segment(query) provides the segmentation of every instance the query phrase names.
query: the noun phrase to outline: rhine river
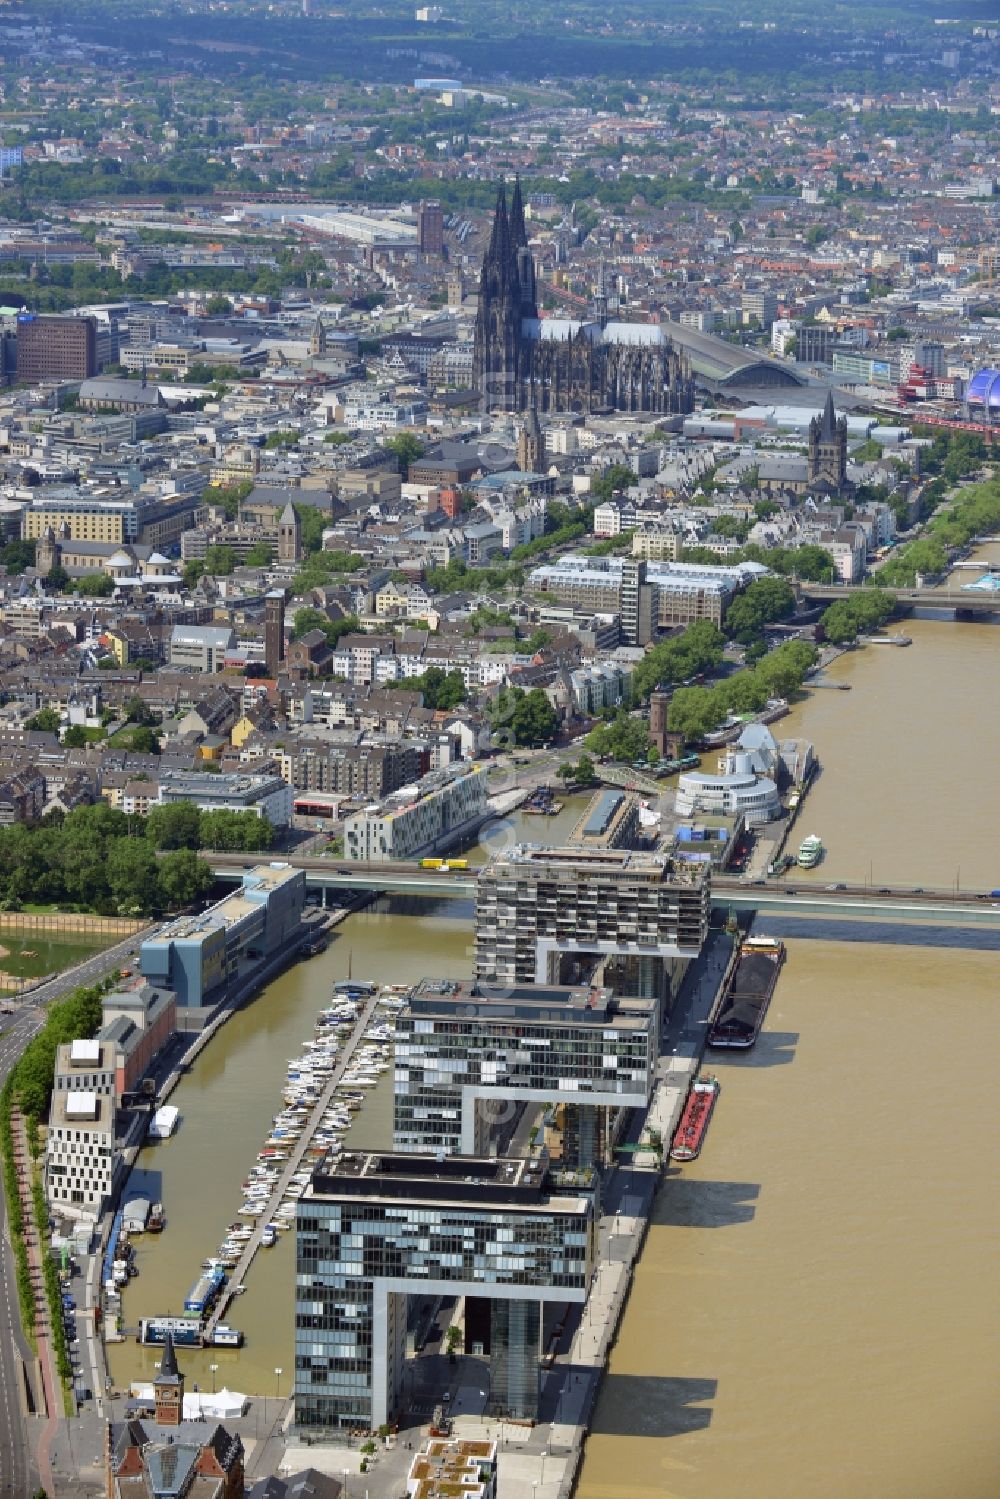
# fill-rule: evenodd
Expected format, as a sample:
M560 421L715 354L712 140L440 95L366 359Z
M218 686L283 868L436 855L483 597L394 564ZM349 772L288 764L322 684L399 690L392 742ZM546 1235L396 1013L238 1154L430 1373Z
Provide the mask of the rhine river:
M664 1182L589 1440L579 1490L582 1499L618 1499L625 1492L680 1498L937 1499L959 1491L976 1499L998 1491L994 1384L1000 1353L1000 1197L993 1188L992 1143L1000 1137L1000 1096L983 1061L1000 1047L996 952L793 939L763 1035L751 1057L718 1067L723 1089L703 1156ZM914 636L909 650L873 647L844 655L829 671L852 691L815 691L779 727L813 740L823 766L797 831L819 833L828 851L813 879L987 889L1000 885L992 780L1000 725L997 627L917 620L894 626ZM239 1206L239 1185L279 1104L284 1069L350 958L354 976L392 981L471 971L471 908L463 903L385 902L342 923L325 955L289 970L226 1026L173 1095L183 1119L174 1139L142 1153L150 1192L165 1201L167 1231L140 1249L140 1276L126 1292L126 1320L180 1309L185 1292ZM228 1318L247 1333L245 1350L182 1354L189 1379L243 1390L288 1394L292 1376L293 1245L286 1239L259 1255ZM353 1132L357 1144L387 1144L390 1097L385 1080ZM117 1383L151 1374L158 1354L129 1343L108 1350ZM560 817L523 828L524 835L547 839L567 831L575 812Z

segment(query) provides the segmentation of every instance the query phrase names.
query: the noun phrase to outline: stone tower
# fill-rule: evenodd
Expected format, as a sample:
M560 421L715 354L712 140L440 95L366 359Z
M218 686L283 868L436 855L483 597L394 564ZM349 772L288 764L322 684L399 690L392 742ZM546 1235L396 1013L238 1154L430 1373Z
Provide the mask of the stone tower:
M47 577L52 570L60 562L61 550L53 529L51 525L46 527L42 536L36 544L36 570L40 576Z
M532 405L517 440L517 466L524 473L544 473L545 451L545 442L539 421L536 407Z
M843 489L846 479L847 431L846 415L837 420L832 395L829 391L821 418L814 417L810 422L808 436L807 478L810 485L839 492Z
M324 358L328 351L326 330L321 318L317 315L310 338L310 355L315 358Z
M272 679L277 677L285 658L285 640L284 636L285 616L285 596L283 590L271 590L265 597L265 667L268 677Z
M537 318L534 265L526 236L520 185L517 181L509 212L504 183L500 184L489 246L482 264L474 339L474 374L484 410L512 411L518 409L522 364L522 319Z
M301 557L301 523L293 505L289 500L279 519L278 558L279 563L298 563Z
M160 1367L153 1382L156 1423L165 1426L179 1426L183 1419L184 1378L178 1369L171 1334L168 1330Z

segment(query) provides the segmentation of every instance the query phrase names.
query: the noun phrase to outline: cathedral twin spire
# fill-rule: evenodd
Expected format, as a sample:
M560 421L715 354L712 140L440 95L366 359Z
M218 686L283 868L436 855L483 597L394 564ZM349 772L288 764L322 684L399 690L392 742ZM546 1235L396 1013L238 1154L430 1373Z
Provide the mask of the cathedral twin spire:
M483 260L481 288L494 296L509 297L512 303L520 302L520 316L536 317L534 266L527 237L520 179L516 177L509 210L504 181L500 181L489 247Z

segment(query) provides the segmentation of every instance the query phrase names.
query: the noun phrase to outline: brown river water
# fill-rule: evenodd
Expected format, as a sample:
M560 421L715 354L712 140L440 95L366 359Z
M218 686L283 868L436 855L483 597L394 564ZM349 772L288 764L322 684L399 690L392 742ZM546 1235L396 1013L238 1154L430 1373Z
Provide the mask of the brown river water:
M993 1159L1000 1136L1000 1095L991 1075L1000 1037L1000 954L969 949L792 939L763 1035L753 1055L718 1066L723 1089L702 1158L670 1175L661 1192L588 1443L579 1490L582 1499L653 1495L692 1499L834 1499L935 1499L1000 1494L1000 1439L994 1410L1000 1349L1000 1202ZM814 691L777 729L813 739L823 766L796 833L818 832L828 853L809 879L986 889L1000 886L1000 828L993 785L1000 728L1000 627L917 620L894 626L913 636L911 648L871 647L844 655L827 675L851 683L852 692ZM126 1320L181 1309L183 1295L239 1206L239 1185L277 1108L284 1070L350 959L353 975L392 982L471 969L471 904L396 900L347 919L326 953L287 972L223 1030L173 1096L183 1118L175 1138L144 1152L133 1186L165 1201L168 1229L141 1246L139 1278L126 1291ZM251 1392L288 1394L292 1370L293 1245L286 1239L259 1255L228 1318L248 1335L243 1351L183 1352L188 1378ZM391 1095L385 1078L352 1132L357 1144L388 1143ZM158 1355L131 1342L108 1350L117 1382L150 1376ZM552 839L576 818L570 807L559 820L520 820L523 836Z

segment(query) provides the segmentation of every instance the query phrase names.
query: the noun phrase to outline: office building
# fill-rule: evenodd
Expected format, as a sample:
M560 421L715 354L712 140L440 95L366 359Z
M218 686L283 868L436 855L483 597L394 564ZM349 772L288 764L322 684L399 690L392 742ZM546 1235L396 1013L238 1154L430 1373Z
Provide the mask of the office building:
M418 210L417 220L419 249L421 254L440 256L444 249L444 219L441 203L434 201L421 203Z
M219 811L251 812L260 817L267 817L274 828L288 827L292 812L292 791L286 782L278 775L229 774L198 771L166 771L159 776L159 803L166 805L178 802L191 802L203 811Z
M367 862L405 861L447 845L464 829L471 831L487 810L486 769L480 766L470 767L460 764L431 773L418 782L394 793L379 805L367 808L346 820L344 844L346 859Z
M622 559L620 579L620 628L623 641L630 645L647 645L652 638L654 626L654 608L656 595L653 587L647 580L647 562L630 555Z
M640 835L640 804L638 798L614 789L604 789L593 796L569 835L568 844L583 849L632 848Z
M225 664L226 653L236 644L236 633L230 626L204 626L185 624L172 627L169 644L169 663L172 667L205 674L221 672Z
M676 561L679 557L681 548L680 537L673 531L653 531L637 530L632 538L632 556L649 561Z
M744 324L755 323L765 329L769 329L777 317L778 304L776 295L772 292L760 291L746 291L742 294L741 305L742 320Z
M111 1198L122 1164L115 1147L116 1097L115 1048L109 1041L80 1039L57 1047L44 1169L46 1196L51 1210L68 1217L98 1220Z
M293 943L300 932L305 892L305 874L281 862L262 864L244 874L242 888L199 915L179 917L142 942L140 949L140 970L144 978L159 987L172 989L176 996L180 1026L197 1025L226 994L228 986L260 962Z
M421 774L423 755L421 748L413 742L349 745L333 744L318 740L296 739L280 752L283 777L295 788L296 793L315 792L362 798L381 798L414 781Z
M811 365L828 365L832 363L834 347L837 337L835 329L827 325L818 324L814 325L801 325L797 332L796 359L799 363Z
M193 524L199 505L197 498L172 495L164 499L131 495L127 498L89 497L74 493L49 495L42 494L23 512L22 533L26 539L40 540L51 527L60 540L125 544L138 543L158 549L176 544L185 528Z
M652 998L615 998L608 988L595 986L523 985L496 987L474 980L423 980L414 987L396 1021L393 1148L404 1153L440 1151L486 1155L495 1144L496 1127L512 1122L511 1106L562 1101L574 1106L616 1111L649 1105L658 1052L658 1006Z
M94 318L23 313L17 317L17 379L23 383L36 383L43 380L85 380L97 374L97 324Z
M272 590L265 597L265 666L268 677L273 679L278 675L285 658L285 598L282 590Z
M757 563L742 563L727 567L668 561L649 561L633 556L590 557L572 553L537 567L529 574L529 586L563 603L594 612L612 612L621 614L623 636L635 644L648 627L663 630L706 617L719 625L731 600L740 589L768 570Z
M476 902L476 977L500 984L557 984L587 979L603 959L603 981L617 992L665 999L671 973L678 960L696 958L708 932L710 881L705 869L677 864L663 854L611 850L591 851L521 845L496 854L478 876Z
M176 998L172 991L140 983L134 987L113 991L102 998L102 1026L98 1039L113 1045L115 1054L115 1089L119 1098L134 1091L160 1051L173 1035L176 1024Z
M489 1298L490 1405L494 1411L527 1421L537 1417L542 1304L547 1301L584 1303L594 1258L594 1205L590 1196L561 1190L540 1161L527 1159L352 1153L324 1161L299 1201L296 1216L295 1409L299 1429L373 1429L390 1420L398 1408L403 1385L407 1295Z

